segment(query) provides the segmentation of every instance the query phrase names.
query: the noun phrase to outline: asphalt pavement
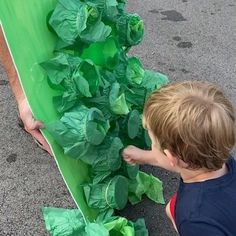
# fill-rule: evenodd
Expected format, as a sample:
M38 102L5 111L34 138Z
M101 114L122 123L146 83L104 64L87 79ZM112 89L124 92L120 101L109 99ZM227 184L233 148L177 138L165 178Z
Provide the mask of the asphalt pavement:
M145 37L142 43L131 50L131 54L140 57L145 67L167 74L171 81L194 80L204 80L216 83L223 88L225 92L236 107L236 18L236 0L130 0L126 8L131 12L137 12L145 21ZM62 178L53 159L38 147L31 138L18 125L16 104L11 92L6 75L2 67L0 67L0 190L0 236L33 236L42 236L47 235L41 213L41 206L50 206L68 208L75 208L75 205L67 190ZM165 208L146 199L141 203L135 206L128 206L121 214L133 220L139 217L144 217L151 236L176 236L165 214ZM166 202L178 187L178 176L158 168L143 166L144 171L152 173L163 181Z

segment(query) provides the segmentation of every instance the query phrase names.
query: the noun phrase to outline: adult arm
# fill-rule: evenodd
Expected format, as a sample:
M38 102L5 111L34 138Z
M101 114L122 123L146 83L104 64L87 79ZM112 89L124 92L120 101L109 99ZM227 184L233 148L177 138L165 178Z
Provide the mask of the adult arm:
M32 135L35 140L39 143L42 148L52 155L52 153L49 146L47 142L43 136L40 131L41 128L43 128L43 123L37 120L35 120L33 116L29 105L23 91L12 59L6 43L4 35L0 24L0 61L3 66L4 67L8 77L10 85L11 88L16 100L20 118L23 122L24 128L28 133Z

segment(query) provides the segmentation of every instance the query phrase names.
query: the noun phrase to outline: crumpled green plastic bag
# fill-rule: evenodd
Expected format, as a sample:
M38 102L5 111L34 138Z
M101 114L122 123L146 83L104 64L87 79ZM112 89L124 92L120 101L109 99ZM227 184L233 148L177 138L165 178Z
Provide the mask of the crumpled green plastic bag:
M130 221L125 218L121 217L110 217L102 221L89 222L86 224L82 216L81 212L77 209L72 209L52 208L48 207L42 209L43 213L44 219L46 226L46 228L52 236L105 236L148 236L148 232L145 224L144 219L139 219L135 222Z
M117 209L119 210L124 208L128 200L128 181L125 177L120 175L116 175L115 177L107 179L105 182L96 184L86 184L84 185L84 189L85 197L88 205L89 207L102 209L107 208Z
M89 223L85 228L85 235L88 236L97 236L95 235L102 236L109 236L109 232L102 224L96 223Z
M158 203L164 204L165 203L163 195L163 188L162 181L150 174L150 175L147 174L141 171L139 171L138 175L134 181L130 180L129 183L129 200L131 204L136 204L141 201L144 194L150 199L155 202Z
M52 208L46 207L42 209L45 222L46 228L50 233L53 236L74 236L81 235L81 234L84 230L85 222L80 210L76 209L72 209Z
M104 226L109 230L110 235L119 236L117 235L124 236L148 236L148 231L146 228L145 224L144 219L139 219L135 222L130 221L125 218L121 217L112 217L111 219L107 219L109 220L103 222Z
M109 128L109 123L104 117L101 111L96 108L88 108L84 106L76 107L69 112L64 113L60 121L55 121L45 125L50 133L58 143L63 147L65 154L67 154L74 158L79 159L89 150L90 145L97 145L101 144L104 139Z

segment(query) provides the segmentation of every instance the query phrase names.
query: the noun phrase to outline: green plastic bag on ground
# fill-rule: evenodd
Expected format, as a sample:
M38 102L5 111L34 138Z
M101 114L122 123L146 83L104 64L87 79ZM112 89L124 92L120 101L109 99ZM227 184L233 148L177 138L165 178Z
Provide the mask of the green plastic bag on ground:
M84 230L85 222L83 216L79 210L77 209L67 210L69 209L53 208L44 208L42 209L45 222L46 228L50 233L51 235L56 236L70 236L68 235L74 236L81 235L81 234Z
M101 224L95 223L92 223L88 224L85 228L85 230L86 236L97 236L95 235L102 236L109 236L109 231Z
M146 227L144 219L142 218L139 219L135 222L130 221L123 217L111 217L111 218L104 221L103 220L104 227L108 229L111 236L148 236L148 231Z
M46 224L46 228L52 236L109 236L148 236L148 232L143 219L139 219L135 222L130 221L125 218L121 217L110 217L102 221L89 222L86 224L82 216L81 212L77 209L72 209L50 208L42 208L45 224Z

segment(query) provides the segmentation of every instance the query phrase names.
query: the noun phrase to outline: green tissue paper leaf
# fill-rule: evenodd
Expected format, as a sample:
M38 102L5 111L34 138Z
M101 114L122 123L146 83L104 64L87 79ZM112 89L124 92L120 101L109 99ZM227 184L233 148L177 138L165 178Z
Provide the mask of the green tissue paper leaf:
M64 54L59 54L58 56L46 62L41 63L40 65L43 67L47 74L49 78L51 83L55 85L59 85L62 81L70 76L70 69L68 59L66 55Z
M84 192L87 203L89 207L102 209L102 210L111 208L113 209L117 209L119 210L124 208L127 202L128 198L128 182L127 180L124 176L118 175L115 176L107 179L104 182L96 184L85 184L83 188L84 188Z
M75 106L78 101L78 96L76 92L72 90L70 91L65 91L62 96L57 96L53 97L53 102L55 107L59 113L61 113L70 109Z
M139 170L139 174L137 176L135 181L130 180L129 183L129 200L131 204L135 204L141 201L142 199L143 194L146 194L147 197L157 203L165 204L163 203L165 203L163 195L163 189L162 182L157 178L152 175L149 175Z
M122 165L118 172L118 174L120 174L126 177L126 178L135 180L139 172L139 165L133 165L129 164L125 161L123 159L122 164Z
M109 229L110 235L114 235L118 234L128 236L135 236L135 231L133 225L127 219L123 218L120 217L110 222L105 223L104 226Z
M80 40L87 43L103 41L110 35L111 31L111 27L106 25L101 21L102 11L104 7L104 1L98 1L94 2L90 1L85 2L76 0L59 0L57 5L49 21L50 24L60 38L69 45L72 45L76 43L76 40Z
M91 60L83 60L78 67L73 73L72 75L73 81L77 88L83 96L88 97L90 97L96 93L98 89L100 82L101 79L100 74L98 69Z
M108 229L111 236L148 236L148 231L145 224L144 219L141 218L139 219L135 222L130 221L125 218L121 217L111 217L110 219L108 218L107 220L103 221L104 227Z
M81 158L88 150L91 145L97 145L101 144L106 135L109 128L109 123L104 117L101 111L96 108L88 108L84 106L79 106L70 111L65 113L60 120L47 124L46 127L51 134L54 138L63 148L65 153L75 158Z
M97 147L95 152L94 153L94 157L100 157L96 159L95 159L93 163L91 163L94 170L97 171L105 171L109 170L114 171L120 168L121 162L120 150L124 147L121 141L118 137L106 137L102 145L99 146L99 148Z
M59 54L58 56L48 61L40 64L45 70L52 85L58 85L54 88L63 92L62 96L58 96L54 98L54 104L59 112L61 113L73 107L77 103L79 103L79 98L84 97L91 97L96 94L101 83L101 76L98 67L89 59L85 60L81 59L81 58L65 54Z
M125 94L120 92L120 87L119 83L113 83L110 92L109 97L110 107L112 111L116 114L121 115L125 115L129 113L129 108L126 102L125 95Z
M125 91L126 99L128 103L135 105L135 108L139 110L142 114L143 107L145 102L147 92L145 88L141 87L137 87L139 88L133 88Z
M137 110L132 110L129 115L128 124L128 134L131 139L135 138L138 134L142 123L141 120L141 116Z
M116 170L120 168L121 162L120 151L123 146L122 142L121 141L118 137L111 137L107 136L103 141L103 143L98 146L91 146L91 147L86 156L86 157L82 158L82 160L86 163L90 165L92 165L94 172L101 172L112 171Z
M80 1L73 0L67 1L69 0L59 0L57 5L49 21L49 23L53 28L56 32L59 37L64 41L70 44L73 44L81 32L86 29L86 25L88 16L88 10L86 4Z
M129 47L137 44L140 43L143 38L144 32L144 24L142 20L139 15L135 14L123 14L118 20L116 25L118 32L119 43L123 46Z
M95 223L92 223L88 224L85 228L86 236L109 236L109 231L101 224Z
M110 37L103 42L98 42L90 44L87 48L83 50L83 52L81 56L81 58L87 59L91 59L95 64L109 69L113 69L117 64L119 60L120 50L116 39L112 37ZM95 52L101 52L99 53L93 53ZM103 55L101 58L101 54Z
M155 89L159 89L163 86L167 84L168 84L169 81L167 76L161 73L153 71L154 70L145 70L144 78L142 83L141 86L147 89L147 90L151 92L155 90Z
M145 71L144 70L142 65L139 59L135 57L132 57L128 59L128 65L126 71L126 76L129 82L133 85L140 85L142 83L144 76Z
M92 167L93 184L101 182L121 167L121 157L120 152L123 147L121 140L117 137L114 138L105 138L104 143L105 144L98 146L100 147L96 147L96 152L93 153L93 157L92 159L95 160L91 163ZM90 152L87 156L86 160L91 160Z
M143 218L138 219L136 222L132 223L134 224L135 233L135 236L146 236L150 235L148 233L148 231L146 227L145 222Z
M88 43L97 42L101 42L105 41L110 34L111 32L111 27L106 25L103 22L99 21L101 22L97 22L92 26L94 27L90 27L84 31L80 34L80 39L84 42Z

